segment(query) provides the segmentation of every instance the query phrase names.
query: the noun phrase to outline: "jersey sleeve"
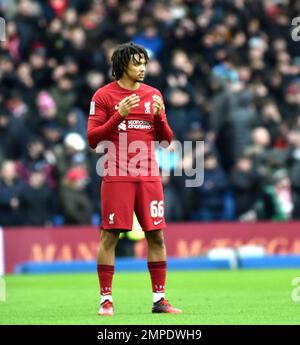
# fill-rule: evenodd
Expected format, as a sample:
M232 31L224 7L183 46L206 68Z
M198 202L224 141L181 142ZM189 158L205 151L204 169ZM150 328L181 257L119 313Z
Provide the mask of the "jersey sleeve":
M108 108L108 101L106 101L105 96L98 91L93 96L90 104L90 108L88 120L88 124L87 135L89 146L94 149L101 141L108 140L111 134L123 120L122 116L121 116L117 110L113 115L114 116L109 117Z
M168 123L166 114L165 110L165 106L163 102L163 108L162 108L160 116L154 116L154 125L156 140L160 141L158 142L166 141L170 144L173 138L173 132ZM163 101L163 98L160 91L158 95L162 98Z

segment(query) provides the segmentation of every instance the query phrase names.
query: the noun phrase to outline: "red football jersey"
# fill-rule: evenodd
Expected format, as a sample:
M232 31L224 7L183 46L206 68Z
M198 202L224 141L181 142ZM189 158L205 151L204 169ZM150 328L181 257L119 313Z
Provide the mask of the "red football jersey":
M91 148L96 148L101 141L107 150L106 156L104 181L127 181L131 182L142 181L159 181L160 177L155 155L154 141L166 141L170 143L173 137L173 133L168 124L164 108L162 110L160 116L153 116L153 95L163 96L158 90L141 82L138 90L129 90L123 88L115 81L97 90L93 96L90 106L90 110L88 122L88 141ZM139 106L135 107L131 111L126 117L122 117L118 111L118 104L124 98L133 94L137 94L140 98Z

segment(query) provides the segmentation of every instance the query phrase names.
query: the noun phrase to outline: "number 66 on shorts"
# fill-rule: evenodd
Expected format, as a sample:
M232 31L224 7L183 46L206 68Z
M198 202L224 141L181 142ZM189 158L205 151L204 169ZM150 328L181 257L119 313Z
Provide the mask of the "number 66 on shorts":
M134 211L143 230L144 231L149 231L161 229L166 226L164 215L164 199L162 186L161 182L152 181L150 182L102 182L101 191L101 197L102 229L115 229L128 231L132 231L133 215Z

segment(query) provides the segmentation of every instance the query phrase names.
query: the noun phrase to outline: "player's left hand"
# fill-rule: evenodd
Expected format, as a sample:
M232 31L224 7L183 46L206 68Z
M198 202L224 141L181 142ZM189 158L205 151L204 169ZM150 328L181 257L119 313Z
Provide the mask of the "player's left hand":
M153 95L152 97L154 101L153 105L154 111L154 116L159 116L161 115L161 111L163 108L164 107L162 99L157 95Z

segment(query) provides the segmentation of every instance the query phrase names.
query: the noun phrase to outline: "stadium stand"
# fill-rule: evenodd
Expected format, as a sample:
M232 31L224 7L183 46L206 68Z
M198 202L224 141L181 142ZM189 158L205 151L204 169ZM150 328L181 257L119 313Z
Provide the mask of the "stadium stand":
M291 0L264 1L170 0L166 1L76 0L49 1L43 0L6 0L0 2L0 16L6 20L6 40L0 43L0 225L30 225L53 226L65 224L99 224L99 188L95 188L101 181L95 170L98 156L86 146L86 125L90 99L94 91L110 80L110 55L116 44L130 40L145 46L151 57L145 82L162 90L166 103L168 119L178 141L193 140L205 140L205 174L203 186L196 188L184 188L183 177L174 176L164 179L166 205L173 205L166 212L168 222L187 220L212 221L238 220L243 221L300 219L300 44L293 39L292 19L300 12L300 2Z

